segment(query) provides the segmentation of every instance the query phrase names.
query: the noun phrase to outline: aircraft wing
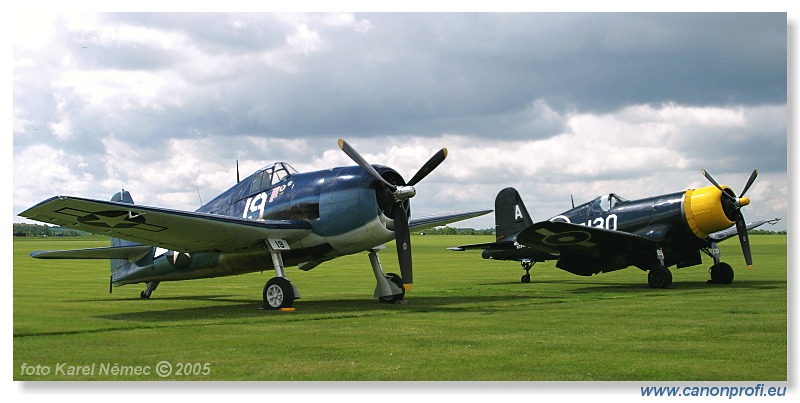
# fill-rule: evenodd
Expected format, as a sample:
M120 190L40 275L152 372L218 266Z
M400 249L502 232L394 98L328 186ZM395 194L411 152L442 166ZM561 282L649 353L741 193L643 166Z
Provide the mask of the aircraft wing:
M413 231L418 231L444 225L454 222L460 221L476 217L490 213L493 210L480 210L476 211L472 211L456 213L437 215L409 219L409 228Z
M310 222L303 220L267 220L261 221L202 213L181 211L115 202L62 196L56 196L42 202L19 214L26 218L88 232L123 239L130 241L188 253L211 252L231 252L261 246L268 239L283 239L290 243L300 239L310 233L312 229Z
M517 247L514 241L501 241L499 242L494 242L474 244L470 244L446 248L449 250L457 251L461 251L478 249L503 250L516 250Z
M657 241L640 235L562 222L543 221L532 225L519 233L517 237L517 242L528 247L534 248L554 254L559 254L572 252L595 256L625 252L634 249L651 248L657 245Z
M733 226L725 230L710 234L709 238L716 242L720 242L725 240L729 238L737 236L737 227ZM757 221L747 224L747 229L750 230L758 227L766 223L775 224L779 219L778 218L771 220L765 220Z

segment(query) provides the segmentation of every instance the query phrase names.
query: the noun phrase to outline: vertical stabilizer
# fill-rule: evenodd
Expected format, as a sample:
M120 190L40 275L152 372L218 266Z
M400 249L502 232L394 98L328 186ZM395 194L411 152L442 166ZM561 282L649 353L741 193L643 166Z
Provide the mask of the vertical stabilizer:
M110 201L128 204L134 204L131 194L127 191L123 190L115 194ZM112 273L131 264L130 260L124 259L111 259L110 264ZM140 245L140 244L117 238L111 238L111 246L121 246ZM153 256L152 251L148 255L140 259L139 263L145 264L152 263ZM149 262L142 260L149 259Z
M523 202L519 194L516 189L509 187L500 191L496 197L495 204L496 239L499 241L516 235L523 230L533 224L532 218L525 207Z

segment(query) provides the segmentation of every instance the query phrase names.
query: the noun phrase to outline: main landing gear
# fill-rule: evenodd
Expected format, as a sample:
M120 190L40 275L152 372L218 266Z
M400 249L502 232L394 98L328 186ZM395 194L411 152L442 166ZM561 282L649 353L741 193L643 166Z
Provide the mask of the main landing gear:
M657 253L658 262L648 273L648 284L650 288L669 288L672 284L672 273L666 266L663 251L660 247L656 251Z
M672 276L671 271L667 268L660 264L659 264L648 272L648 284L650 288L669 288L672 283Z
M274 268L276 273L276 277L271 278L266 284L263 290L263 302L262 309L268 309L273 310L291 308L295 299L300 299L300 293L285 275L285 267L281 255L280 250L274 248L268 240L267 246L272 258ZM278 246L286 244L278 242Z
M378 250L383 248L379 247L371 250L369 254L370 261L376 280L376 287L374 293L375 298L384 303L396 304L401 303L404 299L405 291L401 276L394 273L384 274L382 268L378 255Z
M708 255L713 258L714 264L709 269L710 279L707 283L714 284L730 284L733 282L734 274L732 267L728 264L720 261L720 252L716 243L712 243L710 250L702 250Z

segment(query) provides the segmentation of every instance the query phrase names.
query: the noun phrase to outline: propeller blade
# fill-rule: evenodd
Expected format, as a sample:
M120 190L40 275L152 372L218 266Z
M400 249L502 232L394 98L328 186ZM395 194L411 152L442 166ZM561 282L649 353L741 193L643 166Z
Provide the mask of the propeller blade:
M736 198L725 192L723 188L714 180L708 172L703 169L701 169L701 171L707 180L710 182L721 191L723 195L736 202Z
M351 158L355 163L361 167L376 179L388 187L393 191L397 191L397 187L384 179L360 154L345 141L342 139L338 139L338 144L341 150Z
M746 224L745 220L740 211L737 216L735 221L739 238L743 253L748 269L752 270L752 258Z
M401 275L405 290L408 291L412 289L413 280L412 265L412 261L409 224L405 209L401 205L397 205L394 214L394 229L397 248L398 259L400 267Z
M748 180L744 188L740 194L739 195L740 198L743 197L755 180L758 174L758 170L756 169L755 169Z
M722 190L722 188L705 169L701 169L701 171L705 178L715 186L719 189Z
M412 178L408 183L409 186L414 186L424 178L437 167L443 162L447 155L447 149L443 148L431 157L419 170Z

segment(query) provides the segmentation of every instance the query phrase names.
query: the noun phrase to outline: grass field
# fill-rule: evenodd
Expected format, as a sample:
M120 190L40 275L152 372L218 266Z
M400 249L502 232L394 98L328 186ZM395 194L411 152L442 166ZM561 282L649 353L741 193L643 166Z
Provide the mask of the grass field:
M394 380L623 381L787 381L787 245L785 236L752 236L755 270L746 271L736 239L721 244L723 257L737 272L733 285L706 285L708 264L673 271L674 287L662 291L647 288L646 273L634 268L591 277L578 277L555 268L553 262L534 266L530 285L518 281L523 272L516 263L484 261L478 252L450 252L447 246L490 241L491 237L447 236L414 236L415 284L404 305L385 305L372 298L374 280L366 253L337 259L306 273L290 267L286 273L303 295L291 313L259 310L261 291L272 272L225 278L162 283L149 301L137 298L144 285L121 286L108 294L109 267L106 261L42 261L27 257L32 250L81 248L107 245L104 238L44 239L15 239L13 246L13 380ZM381 255L386 272L398 271L392 244ZM163 379L156 372L158 363L168 362L173 370Z

